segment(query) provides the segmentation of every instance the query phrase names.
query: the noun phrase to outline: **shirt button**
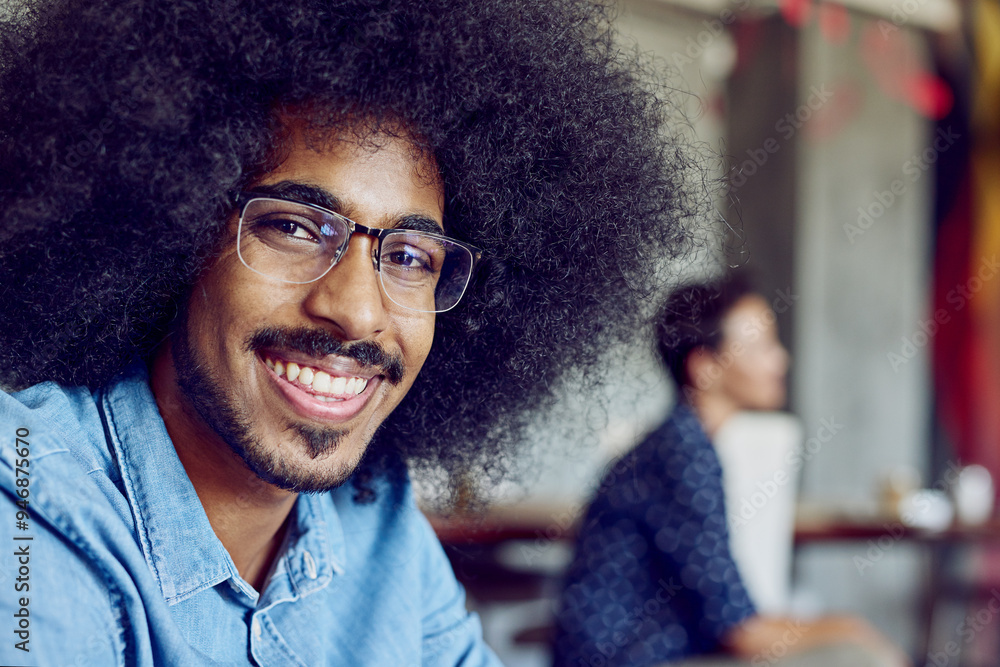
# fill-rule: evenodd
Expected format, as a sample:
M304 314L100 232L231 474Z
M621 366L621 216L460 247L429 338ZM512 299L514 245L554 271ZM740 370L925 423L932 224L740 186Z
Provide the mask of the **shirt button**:
M316 579L318 575L314 560L309 551L305 551L303 557L304 564L307 576L311 579Z
M252 621L252 632L255 639L260 639L262 635L262 629L258 618L254 617Z

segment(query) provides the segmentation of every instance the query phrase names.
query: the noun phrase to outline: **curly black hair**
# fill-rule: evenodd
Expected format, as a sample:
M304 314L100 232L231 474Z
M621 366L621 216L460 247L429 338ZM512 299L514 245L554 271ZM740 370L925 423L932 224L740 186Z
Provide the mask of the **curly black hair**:
M416 383L376 436L367 461L378 465L395 457L450 470L503 471L534 410L545 408L571 368L583 379L608 346L638 330L638 300L650 292L653 269L682 250L703 199L688 170L696 167L654 66L614 40L611 6L575 0L252 0L52 0L10 5L0 27L0 302L0 385L18 388L46 380L100 387L136 357L150 358L219 240L236 193L273 165L279 111L295 108L319 132L361 117L374 130L404 126L436 157L444 183L446 232L483 248L486 257L460 307L437 317L434 347Z

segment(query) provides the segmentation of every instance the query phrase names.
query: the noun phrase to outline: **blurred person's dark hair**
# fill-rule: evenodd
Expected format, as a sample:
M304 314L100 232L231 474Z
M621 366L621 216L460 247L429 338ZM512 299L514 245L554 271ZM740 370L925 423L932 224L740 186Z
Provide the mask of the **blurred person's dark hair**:
M710 282L688 284L673 291L659 312L656 322L657 349L664 364L676 383L678 389L692 385L686 369L686 361L691 353L700 348L717 351L723 339L722 321L735 304L746 296L758 293L745 270L737 270Z

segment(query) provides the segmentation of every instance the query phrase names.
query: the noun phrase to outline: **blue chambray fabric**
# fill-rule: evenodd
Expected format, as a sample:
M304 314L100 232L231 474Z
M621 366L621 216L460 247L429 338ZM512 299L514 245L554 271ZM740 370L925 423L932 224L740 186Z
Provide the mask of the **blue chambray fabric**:
M45 383L11 396L0 391L0 537L4 554L0 563L0 664L53 666L214 665L321 666L496 665L500 663L483 642L478 618L466 612L463 593L434 534L415 504L410 485L378 482L376 503L355 504L351 485L323 494L300 496L294 508L285 547L261 596L240 577L227 551L216 537L159 416L144 367L137 365L116 382L97 392ZM18 428L28 430L30 483L28 530L16 528L15 436ZM15 612L20 609L20 595L28 598L30 654L17 649ZM29 544L27 592L14 592L21 566L12 544Z
M574 560L568 571L556 623L555 660L557 667L647 666L716 651L725 632L755 613L729 549L721 466L713 446L689 407L680 403L665 422L634 450L610 466L580 527Z

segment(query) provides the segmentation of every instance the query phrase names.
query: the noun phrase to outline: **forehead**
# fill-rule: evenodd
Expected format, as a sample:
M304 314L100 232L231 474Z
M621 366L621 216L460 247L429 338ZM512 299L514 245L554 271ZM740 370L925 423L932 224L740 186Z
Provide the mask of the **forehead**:
M767 301L762 297L756 294L749 294L738 299L726 313L722 321L722 331L725 340L732 341L750 336L756 339L761 334L776 334L776 319Z
M405 135L393 135L374 133L361 137L354 133L307 134L300 125L292 125L288 128L278 166L255 182L254 186L294 183L307 185L329 193L331 200L337 202L338 212L349 217L368 217L368 222L380 227L394 226L390 224L379 224L371 216L389 218L416 215L430 217L440 227L443 221L444 197L443 185L433 156L421 150Z

